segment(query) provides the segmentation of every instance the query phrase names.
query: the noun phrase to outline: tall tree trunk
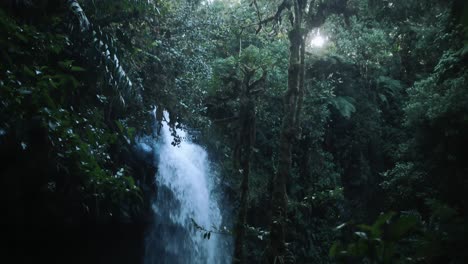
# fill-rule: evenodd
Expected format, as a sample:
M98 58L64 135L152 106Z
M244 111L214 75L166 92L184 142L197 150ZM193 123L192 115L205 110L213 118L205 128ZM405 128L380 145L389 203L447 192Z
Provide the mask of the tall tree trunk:
M248 208L249 190L250 159L251 155L251 147L253 143L251 140L251 131L255 125L255 111L253 102L245 96L241 100L240 118L241 126L239 137L240 151L238 155L238 161L240 164L240 171L242 176L241 187L240 204L235 231L236 231L234 255L233 258L233 263L245 263L245 251L244 249L246 218Z
M244 243L245 239L246 221L247 212L248 208L249 190L249 182L250 166L250 162L248 157L241 162L242 174L241 191L240 202L240 206L237 219L236 228L235 247L234 252L233 263L239 263L241 264L246 263Z
M284 96L284 117L283 117L280 137L278 170L273 180L272 201L272 214L270 226L270 237L264 257L264 263L285 263L288 261L287 256L287 250L285 242L285 223L287 219L287 204L288 200L287 193L287 184L291 170L292 148L293 142L298 133L299 115L302 103L304 79L304 53L305 52L303 33L301 28L303 9L301 4L294 0L294 16L293 29L289 32L290 48L290 53L288 73L288 88Z
M314 1L300 0L284 0L277 13L274 17L276 17L286 8L293 12L290 17L292 29L289 33L290 48L290 52L288 74L288 87L284 97L284 115L282 123L279 147L279 153L278 170L273 179L272 198L272 213L270 227L270 236L268 244L263 257L263 263L287 263L294 262L294 259L289 259L285 241L285 223L287 219L287 205L288 201L287 192L287 184L291 170L293 141L301 135L300 126L300 117L304 93L305 71L305 31L302 27L312 28L321 26L329 14L344 14L346 19L348 14L347 5L347 0L321 1L316 6Z
M235 231L235 246L234 250L233 263L246 263L244 245L246 229L246 219L248 207L249 193L250 160L252 152L252 148L255 142L255 134L256 126L255 121L256 117L255 115L254 88L262 83L266 77L266 71L264 70L261 78L251 84L250 81L253 77L255 73L255 70L247 70L244 71L244 79L242 83L242 92L240 100L240 109L239 113L240 131L236 148L234 155L236 164L237 162L240 166L240 170L242 177L240 189L241 189L240 204Z

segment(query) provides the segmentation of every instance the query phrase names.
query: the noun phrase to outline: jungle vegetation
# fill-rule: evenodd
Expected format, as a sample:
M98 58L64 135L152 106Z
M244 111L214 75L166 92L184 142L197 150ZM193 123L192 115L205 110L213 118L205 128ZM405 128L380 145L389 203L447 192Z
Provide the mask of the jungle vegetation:
M150 112L157 105L156 119L163 119L162 109L169 111L172 126L183 124L195 135L195 141L206 147L215 169L222 177L222 193L232 209L233 263L466 263L468 256L468 22L468 4L462 0L148 0L3 0L0 4L0 171L3 230L9 256L28 264L41 258L54 263L139 263L142 249L142 234L151 217L151 198L155 193L154 172L157 168L132 148L136 137L151 131L153 122ZM115 253L117 240L123 240L127 251Z

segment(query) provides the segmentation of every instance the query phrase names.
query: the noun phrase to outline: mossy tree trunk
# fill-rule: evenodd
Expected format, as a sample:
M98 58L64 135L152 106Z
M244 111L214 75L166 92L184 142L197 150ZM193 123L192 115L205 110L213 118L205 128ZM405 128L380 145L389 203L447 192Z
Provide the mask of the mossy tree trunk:
M320 2L304 0L285 0L278 9L277 14L273 17L280 17L282 10L288 9L290 12L290 20L292 28L289 33L290 49L288 72L288 86L283 99L284 109L284 114L282 122L279 146L279 152L278 169L273 178L272 198L272 214L270 224L270 237L263 258L263 263L294 263L294 258L286 248L286 237L285 226L287 218L287 206L288 202L287 191L288 178L290 178L292 158L292 147L295 139L299 138L301 133L300 124L300 117L304 93L305 73L305 42L308 29L321 26L329 15L333 13L337 14L341 13L348 17L346 6L347 0L321 1Z
M256 70L245 67L243 70L244 76L242 83L240 99L239 119L240 129L234 155L235 163L239 166L242 177L240 188L241 193L240 198L240 202L236 225L235 232L235 246L234 250L233 263L246 263L245 252L246 218L248 208L249 190L250 161L252 152L252 148L255 142L256 125L255 124L256 117L255 112L255 95L264 89L258 87L263 83L266 77L266 71L264 70L261 78L251 83L251 81L255 74Z
M264 263L285 263L288 261L285 240L285 225L287 217L287 205L288 201L287 192L287 184L291 169L292 149L294 139L299 135L299 114L302 103L304 84L304 60L305 44L303 31L301 27L303 20L303 4L299 1L294 1L293 10L294 13L292 25L293 27L289 33L290 48L290 52L288 74L288 87L283 99L284 109L284 115L282 123L279 146L279 153L278 170L273 179L272 200L272 214L270 226L270 237L264 257Z

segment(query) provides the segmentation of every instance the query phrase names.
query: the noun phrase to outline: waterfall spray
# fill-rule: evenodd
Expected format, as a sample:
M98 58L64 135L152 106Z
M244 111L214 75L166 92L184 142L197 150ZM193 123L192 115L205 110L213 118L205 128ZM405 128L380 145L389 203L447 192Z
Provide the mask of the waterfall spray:
M203 148L189 140L187 132L181 129L172 130L167 122L163 122L156 140L150 137L141 138L138 144L142 150L153 151L158 171L156 175L157 194L153 204L153 209L155 221L147 237L146 243L145 264L168 263L228 263L228 254L223 253L222 238L216 235L211 236L210 239L204 239L203 235L193 224L192 219L199 225L208 229L219 229L222 222L222 218L218 204L212 193L214 188L213 175L206 152ZM183 140L178 144L173 144L174 137L171 132L175 132ZM168 114L165 112L165 119L168 120Z

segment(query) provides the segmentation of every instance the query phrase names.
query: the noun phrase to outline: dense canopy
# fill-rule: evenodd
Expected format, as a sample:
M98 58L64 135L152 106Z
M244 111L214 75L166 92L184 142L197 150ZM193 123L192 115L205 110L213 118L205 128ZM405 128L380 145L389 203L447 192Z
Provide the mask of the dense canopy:
M19 263L146 263L466 263L468 256L468 30L468 4L463 0L113 0L4 0L0 2L0 175L4 242L8 253L3 258Z

